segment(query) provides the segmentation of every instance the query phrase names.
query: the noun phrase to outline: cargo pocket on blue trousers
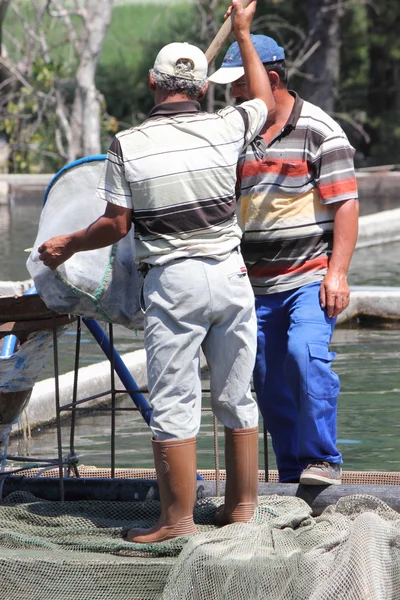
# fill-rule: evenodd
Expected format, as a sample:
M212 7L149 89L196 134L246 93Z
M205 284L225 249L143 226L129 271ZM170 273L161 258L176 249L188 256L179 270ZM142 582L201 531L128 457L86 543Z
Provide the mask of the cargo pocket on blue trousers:
M338 375L331 370L331 365L333 360L336 356L336 352L330 352L326 345L318 342L311 342L307 344L309 353L307 367L307 390L310 395L317 399L333 399L338 396L340 389L340 381Z

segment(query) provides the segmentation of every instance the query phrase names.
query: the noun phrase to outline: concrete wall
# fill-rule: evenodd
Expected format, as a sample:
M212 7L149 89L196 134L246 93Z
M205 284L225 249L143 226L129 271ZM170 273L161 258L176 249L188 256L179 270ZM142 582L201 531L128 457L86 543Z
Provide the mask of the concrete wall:
M356 318L363 320L370 320L390 322L400 322L400 288L364 288L360 286L351 288L350 304L345 311L339 315L337 322L340 325Z
M51 378L37 383L34 387L24 418L28 419L30 427L33 428L54 422L56 417L55 394L55 380ZM107 360L86 367L80 368L78 378L78 400L104 392L111 388L110 373L110 364ZM124 355L123 359L125 364L138 386L143 389L147 384L145 349L141 349ZM59 393L61 406L73 401L74 371L59 376ZM118 377L116 375L115 384L117 389L125 389ZM99 400L93 400L84 405L88 407L100 404ZM103 403L107 398L102 398ZM68 413L63 413L64 417Z
M13 203L26 200L27 198L31 201L37 201L39 204L43 202L44 194L47 187L53 176L53 174L34 174L30 175L20 174L6 174L0 173L0 204Z
M400 208L390 210L386 210L377 213L361 216L359 220L359 231L357 243L357 248L371 246L398 241L400 240Z
M400 321L400 288L376 289L372 288L352 287L350 306L337 318L339 325L355 318L373 318L388 321ZM56 417L55 394L55 383L53 377L37 383L34 387L27 409L22 418L22 423L26 418L32 429L55 422ZM78 400L103 392L111 388L109 363L107 360L79 369L78 386ZM147 385L146 360L145 350L142 349L122 355L125 364L139 388L145 389ZM59 377L59 385L60 405L71 403L73 398L74 372L69 372ZM84 404L89 408L98 404L106 398L94 400ZM125 389L117 376L115 383L117 389ZM202 354L201 369L206 368L206 360ZM18 426L14 424L13 433L18 432Z
M365 215L393 209L400 208L400 171L383 172L371 173L357 172L357 180L359 192L360 204L360 214Z
M28 406L21 418L22 426L26 420L32 429L55 422L56 418L55 387L55 381L53 377L39 382L35 384ZM95 364L80 368L78 378L77 400L102 393L111 388L110 369L110 362L106 360ZM139 388L144 390L147 386L146 358L144 349L142 349L122 355L123 361ZM59 376L59 397L61 406L71 403L73 399L74 371ZM105 397L89 401L83 405L88 408L98 405L108 399ZM115 380L116 389L123 390L125 389L117 374ZM206 361L203 354L201 360L201 368L206 369ZM12 434L16 434L19 426L15 423ZM63 412L62 417L70 416L67 412Z

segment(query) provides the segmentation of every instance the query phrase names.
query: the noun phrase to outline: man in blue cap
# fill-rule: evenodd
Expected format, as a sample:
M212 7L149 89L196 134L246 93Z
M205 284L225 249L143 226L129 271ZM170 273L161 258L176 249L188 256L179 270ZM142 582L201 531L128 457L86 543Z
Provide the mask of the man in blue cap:
M337 400L340 388L339 377L330 369L334 354L329 347L337 316L349 305L349 289L346 278L358 231L358 202L353 160L354 150L339 125L322 110L287 89L287 74L284 49L272 38L262 35L252 35L252 41L268 74L275 101L275 110L269 113L266 124L260 133L242 154L238 164L239 221L244 231L242 250L255 295L258 326L257 354L254 381L259 406L267 429L271 435L281 482L298 482L311 485L340 484L342 457L336 446ZM239 102L246 100L248 96L239 49L236 42L227 50L221 68L208 78L213 83L232 84L232 96Z

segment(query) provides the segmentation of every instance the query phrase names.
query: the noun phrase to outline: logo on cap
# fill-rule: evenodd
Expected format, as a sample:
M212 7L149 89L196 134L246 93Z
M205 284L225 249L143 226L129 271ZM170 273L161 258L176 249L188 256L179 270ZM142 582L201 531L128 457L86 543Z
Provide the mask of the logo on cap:
M193 76L193 70L195 69L195 65L193 60L189 58L180 58L176 60L174 71L175 76Z

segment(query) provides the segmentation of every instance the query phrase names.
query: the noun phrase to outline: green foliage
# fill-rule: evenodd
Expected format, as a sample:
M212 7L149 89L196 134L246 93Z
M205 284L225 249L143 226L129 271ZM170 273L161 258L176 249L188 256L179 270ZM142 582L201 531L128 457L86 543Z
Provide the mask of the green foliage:
M376 5L372 5L368 10L369 47L370 65L369 73L368 100L369 130L371 137L371 144L369 149L370 159L373 164L387 164L400 163L399 127L400 117L400 43L399 35L400 25L400 3L396 0L386 0Z
M194 41L191 29L193 25L193 5L186 4L169 4L151 5L151 9L146 5L121 5L114 8L110 27L106 37L96 77L97 86L104 96L108 110L120 123L121 128L129 127L145 118L153 105L153 97L148 88L148 73L160 48L171 41Z
M35 86L22 86L17 93L6 105L0 120L0 131L4 132L7 136L11 152L11 159L10 170L14 172L23 173L51 172L59 169L62 165L63 161L58 154L55 142L56 115L50 103L50 110L46 110L42 103L41 95L45 96L53 85L58 74L55 65L45 63L42 59L38 59L33 65L32 72L32 82Z
M180 3L152 5L140 4L116 6L113 11L112 21L106 37L97 73L97 85L105 97L108 111L119 120L121 129L139 122L145 118L153 106L153 97L148 88L148 73L153 64L156 55L162 46L173 41L186 41L206 50L206 44L200 33L200 3ZM288 10L285 2L266 0L266 8L270 13L273 9L283 19L287 14ZM227 6L226 0L219 0L216 9L216 21L219 27L223 22L223 15ZM219 53L215 64L219 65L226 50L235 38L231 36ZM261 32L265 20L261 11L255 24L255 32ZM220 86L216 89L217 103L225 104L224 90ZM202 3L207 9L207 1Z
M346 3L341 25L341 62L340 77L336 87L336 112L343 115L342 124L357 150L358 166L400 162L400 35L400 4L398 0L383 0L379 3L366 3L353 0ZM206 49L201 12L209 9L208 0L189 2L171 2L115 5L97 71L97 85L104 98L104 108L102 141L105 150L116 130L134 125L144 119L153 106L153 97L148 88L148 72L160 47L172 41L187 41ZM0 129L8 135L13 149L13 169L21 171L55 170L64 162L58 155L55 142L56 118L54 104L42 111L41 92L44 96L56 84L61 87L69 102L74 98L73 79L78 59L71 49L63 22L46 16L44 24L50 60L42 56L35 61L27 82L4 106L0 118ZM253 32L274 36L285 48L289 66L300 48L307 43L308 27L303 2L299 0L259 0ZM24 42L26 35L23 22L9 9L6 20L7 39L12 37L20 43L13 46L7 43L10 59L15 65L24 60L24 52L30 51ZM33 12L31 2L20 2L19 6L34 29L36 16ZM216 23L221 25L228 0L219 0L216 9ZM225 104L224 88L216 85L217 105ZM231 36L215 61L218 67L225 51L232 40ZM301 79L291 79L291 88L300 89ZM80 20L75 18L74 23L79 35Z

